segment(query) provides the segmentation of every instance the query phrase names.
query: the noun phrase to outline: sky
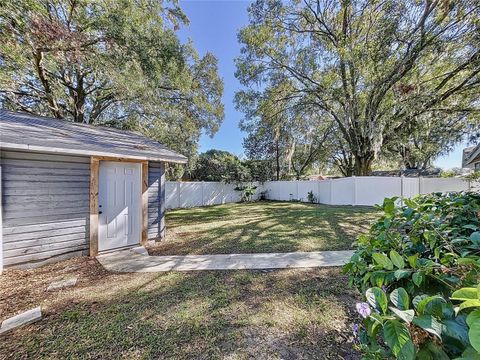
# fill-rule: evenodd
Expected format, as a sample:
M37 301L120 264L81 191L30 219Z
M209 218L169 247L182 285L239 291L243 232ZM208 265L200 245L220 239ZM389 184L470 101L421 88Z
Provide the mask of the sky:
M225 118L219 130L213 138L203 135L200 141L200 153L213 148L231 152L239 156L243 154L242 139L245 134L241 132L238 125L243 115L235 110L234 99L235 92L241 88L234 75L235 69L234 59L240 55L240 46L237 40L237 31L248 24L247 8L250 1L214 1L186 0L180 1L180 5L190 21L190 25L186 28L182 28L178 33L181 40L191 39L198 52L203 55L207 52L213 53L219 61L219 73L224 82L224 90L223 101L225 108Z
M178 32L179 37L184 41L191 39L198 52L203 55L207 52L213 53L219 61L219 73L224 82L224 90L223 101L225 108L225 118L219 130L213 138L203 135L200 140L200 153L213 148L231 152L240 157L243 153L242 140L245 135L238 127L239 122L242 118L242 113L236 111L233 100L236 91L241 89L241 86L234 76L235 70L234 59L240 55L240 45L237 40L238 30L248 24L247 8L251 1L241 0L180 0L180 5L190 21L189 26L181 28ZM436 160L433 165L446 169L461 166L462 150L468 144L459 144L451 153Z

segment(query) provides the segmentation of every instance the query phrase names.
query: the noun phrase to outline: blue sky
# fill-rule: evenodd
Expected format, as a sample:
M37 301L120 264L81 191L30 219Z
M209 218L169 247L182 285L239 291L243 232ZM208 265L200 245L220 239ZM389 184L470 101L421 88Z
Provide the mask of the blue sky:
M248 24L247 8L251 1L239 0L210 1L198 0L181 0L180 5L190 20L190 26L181 29L178 33L181 39L185 41L190 38L201 55L211 51L219 60L219 72L224 81L224 89L223 102L225 106L225 119L220 129L213 138L202 136L200 143L200 152L213 148L229 151L237 155L243 155L242 140L244 135L237 126L243 114L236 112L233 101L235 92L241 88L234 75L235 71L234 59L240 54L240 46L237 41L237 34L238 30ZM467 145L461 144L450 154L442 157L435 161L435 165L444 168L460 167L461 163L462 149Z
M236 111L233 101L235 92L241 88L234 75L235 69L234 59L240 54L240 46L237 41L237 34L238 30L248 24L247 8L250 2L246 1L204 1L188 0L179 2L190 21L189 27L180 30L179 35L181 39L191 38L197 51L202 55L208 51L214 54L219 60L219 72L224 81L224 90L223 101L225 108L225 119L220 129L215 135L213 139L207 136L202 136L200 143L200 151L202 152L212 148L226 150L238 155L243 154L242 140L244 135L237 126L243 115Z

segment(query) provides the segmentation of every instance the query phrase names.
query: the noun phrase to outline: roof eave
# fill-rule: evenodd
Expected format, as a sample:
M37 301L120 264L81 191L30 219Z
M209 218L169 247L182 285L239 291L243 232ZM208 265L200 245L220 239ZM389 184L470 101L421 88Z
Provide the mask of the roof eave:
M99 156L123 158L126 159L144 161L153 161L183 164L187 163L187 158L182 155L174 156L141 156L129 155L121 153L117 153L96 151L60 148L56 148L32 145L9 143L2 142L0 146L0 150L11 150L28 151L42 153L81 156Z
M480 155L480 144L479 144L468 154L465 160L465 164L468 165L470 164L477 159Z

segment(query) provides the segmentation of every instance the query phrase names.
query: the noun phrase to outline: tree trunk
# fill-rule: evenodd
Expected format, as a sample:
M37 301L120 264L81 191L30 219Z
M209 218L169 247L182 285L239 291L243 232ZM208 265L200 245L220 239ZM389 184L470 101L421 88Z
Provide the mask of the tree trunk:
M279 181L280 169L279 149L279 142L277 138L276 143L276 180Z
M43 52L39 50L35 50L33 53L34 58L34 62L37 75L43 85L45 96L47 100L50 110L55 118L63 118L63 117L56 100L54 97L52 89L49 81L47 77L46 72L43 66Z
M350 177L354 175L354 172L352 167L350 166L348 166L344 168L344 171L342 171L343 173L346 177Z
M74 121L80 123L85 123L85 100L86 96L84 86L84 77L77 73L77 79L76 83L77 83L76 89L71 95L73 102Z
M340 158L337 159L336 165L342 174L346 177L350 177L355 174L354 173L354 157L348 152L342 151Z
M369 176L371 172L371 168L373 161L373 157L371 156L367 156L363 157L356 157L355 160L354 171L354 175L359 176Z

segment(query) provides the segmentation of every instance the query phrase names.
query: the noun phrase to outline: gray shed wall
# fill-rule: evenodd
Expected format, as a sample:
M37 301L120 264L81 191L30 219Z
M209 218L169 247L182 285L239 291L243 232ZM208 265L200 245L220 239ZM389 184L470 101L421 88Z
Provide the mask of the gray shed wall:
M150 240L162 238L165 236L165 163L155 162L149 162L148 196L148 237Z
M52 258L59 259L86 254L88 249L89 232L89 203L90 161L89 157L68 156L2 151L2 188L3 234L3 250L4 266L8 266L32 262L41 263Z
M7 151L1 151L1 207L3 222L3 266L9 266L29 263L35 265L66 258L88 254L89 238L89 197L90 175L90 157L69 156ZM158 162L150 162L148 182L148 239L157 239L165 236L165 164Z

